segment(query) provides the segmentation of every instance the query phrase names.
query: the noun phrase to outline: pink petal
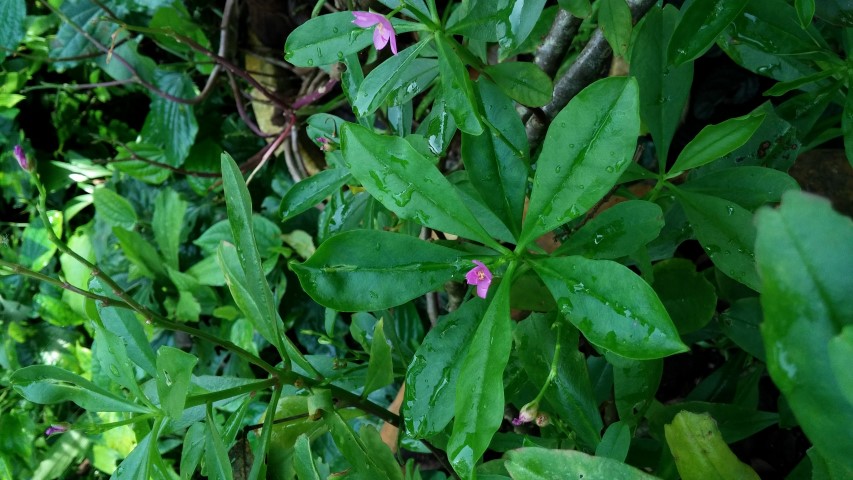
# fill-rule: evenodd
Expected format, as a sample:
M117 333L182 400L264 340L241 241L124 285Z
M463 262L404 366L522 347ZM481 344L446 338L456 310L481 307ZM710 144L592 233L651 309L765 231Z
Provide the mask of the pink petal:
M487 296L487 294L491 281L487 279L486 280L482 280L478 285L477 283L477 295L482 298L485 299Z
M353 13L355 19L352 23L362 28L367 28L381 22L380 18L381 19L385 18L381 15L369 12L355 11L351 13Z
M386 46L389 40L389 36L387 36L381 27L381 24L375 28L373 38L373 42L376 50L380 50Z
M472 269L466 273L466 278L467 284L472 285L476 285L479 281L477 273L478 269L476 266L474 269Z
M393 34L390 37L390 44L392 53L395 55L398 53L396 41L395 34L391 33Z

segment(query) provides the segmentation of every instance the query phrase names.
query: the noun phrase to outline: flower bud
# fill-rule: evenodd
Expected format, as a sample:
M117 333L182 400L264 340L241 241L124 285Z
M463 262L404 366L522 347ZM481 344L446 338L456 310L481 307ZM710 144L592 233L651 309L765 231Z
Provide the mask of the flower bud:
M50 427L45 430L45 436L49 436L67 431L67 427L66 427L62 425L51 425Z
M550 423L550 417L548 413L544 412L539 412L535 420L536 425L540 427L544 427L549 425Z
M522 424L528 423L532 421L537 418L538 412L538 402L534 401L523 406L519 413L518 417L512 420L513 425L518 426Z
M25 153L24 153L23 149L20 145L16 145L13 151L16 159L20 167L25 171L29 171L29 163Z

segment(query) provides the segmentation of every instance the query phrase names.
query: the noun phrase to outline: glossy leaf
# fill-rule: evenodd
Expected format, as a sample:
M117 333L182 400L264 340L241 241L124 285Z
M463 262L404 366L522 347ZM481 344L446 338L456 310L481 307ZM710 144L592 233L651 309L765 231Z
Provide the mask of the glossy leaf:
M416 133L423 135L426 139L430 150L433 155L443 155L447 149L455 135L457 129L455 121L448 111L445 99L443 93L439 87L435 87L435 91L439 92L436 96L430 111L417 128Z
M438 53L440 77L446 103L446 107L453 117L459 129L464 132L474 135L480 135L483 131L483 127L478 117L472 85L467 69L457 54L454 49L453 40L437 34L435 40L436 49Z
M353 176L357 178L369 193L387 208L404 219L413 219L426 226L442 231L459 235L492 245L496 244L479 224L476 219L464 205L456 191L434 164L425 158L404 139L380 135L359 126L348 124L342 128L342 144L344 159Z
M761 287L755 265L753 247L755 240L755 230L751 213L733 202L719 198L685 191L678 191L677 198L687 215L697 239L713 262L724 274L758 292Z
M528 211L519 242L523 246L543 234L579 216L601 199L616 182L632 158L640 125L638 103L638 87L635 79L611 77L593 83L573 98L554 120L548 130L539 159Z
M606 457L620 462L624 462L627 456L631 440L631 429L620 420L609 425L595 453L596 457Z
M528 143L523 124L514 112L514 103L492 83L482 79L476 83L479 103L491 134L471 135L462 133L462 158L471 183L485 203L503 222L516 237L519 232L527 187L528 157Z
M195 140L198 129L198 125L192 105L181 104L152 94L150 111L145 120L140 136L142 142L162 146L165 154L165 162L172 167L180 167L184 163ZM196 95L195 87L188 75L182 72L174 72L157 69L154 75L154 84L162 91L176 97L190 99Z
M438 323L429 331L416 352L406 371L405 394L402 411L407 432L415 438L427 438L442 432L453 417L457 382L462 363L458 360L468 352L468 343L477 326L477 322L470 320L482 318L487 304L477 298L464 303L456 310L443 317L439 317Z
M515 51L532 38L532 33L538 22L544 16L543 11L547 0L516 0L511 3L512 9L507 18L507 22L502 35L497 39L499 47L499 62L502 63Z
M295 184L284 196L281 201L280 212L283 222L315 206L338 190L352 178L348 171L342 168L337 168L322 171Z
M796 180L784 172L769 168L753 166L744 166L716 170L694 179L692 177L680 187L688 191L722 198L733 202L751 211L766 204L780 201L784 193L789 190L800 190Z
M428 39L424 39L418 43L407 48L388 59L368 74L360 85L352 105L353 111L357 116L362 117L372 114L382 105L395 89L399 88L401 84L415 84L414 79L419 71L409 68L423 49L428 43Z
M399 305L439 287L453 276L461 274L471 268L471 264L463 259L462 253L456 250L426 242L407 235L373 230L356 230L337 235L323 242L312 257L302 264L290 263L291 268L297 275L305 291L320 304L338 311L374 311Z
M652 480L657 478L625 463L605 457L592 456L582 452L573 450L560 450L535 447L530 447L510 451L506 455L506 468L514 479L535 480L549 480L559 478L617 479L624 480Z
M95 208L97 213L108 225L120 227L124 228L128 230L132 230L138 220L137 215L132 205L127 200L111 189L107 188L98 188L93 193L93 197Z
M707 164L733 151L747 142L764 120L764 115L759 113L730 119L716 125L711 125L704 128L684 148L667 174L667 178L672 178L687 170Z
M649 285L623 265L605 260L589 260L582 257L567 257L542 259L531 263L554 297L561 313L578 328L591 343L627 358L640 359L653 359L687 351L663 305Z
M625 0L602 0L599 7L598 17L599 25L605 37L616 55L623 57L627 54L633 26L633 24L631 12Z
M171 189L163 189L157 197L152 222L153 233L163 258L169 266L175 269L179 269L179 248L185 213L188 205L177 192Z
M138 272L138 274L132 275L132 278L139 276L151 278L167 276L163 261L152 244L135 231L126 230L120 227L113 227L112 232L118 241L124 254L131 263L134 268L139 270L131 269L131 273Z
M547 105L552 100L553 85L549 76L533 63L527 62L505 62L486 66L484 71L506 95L524 106L539 107Z
M654 264L654 281L652 285L670 315L680 334L685 334L698 330L710 322L715 312L717 303L717 296L714 286L700 273L696 272L696 268L690 260L674 258Z
M664 225L663 212L657 204L647 201L631 200L616 204L597 215L570 236L552 255L572 254L594 259L615 259L630 255L657 237Z
M448 174L446 178L456 188L461 199L478 221L488 233L492 237L500 241L510 243L515 243L516 238L510 231L505 222L498 217L491 208L487 206L483 197L475 188L468 174L469 172L463 169ZM501 201L501 199L493 199L493 201ZM486 137L484 135L477 138ZM482 157L478 160L483 161Z
M575 432L583 444L594 449L601 439L600 432L603 426L591 385L584 355L578 351L578 330L560 320L556 320L561 324L552 326L555 315L531 315L531 316L519 323L514 332L518 355L525 372L530 382L535 385L545 385L552 362L556 361L557 370L550 387L546 390L545 398L553 408L553 412ZM560 352L558 358L554 357L555 347L559 342Z
M682 64L697 58L707 51L714 43L718 35L737 17L743 12L748 2L747 0L707 0L690 2L682 13L680 20L674 31L669 43L668 52L669 62L676 67Z
M718 479L722 480L736 478L748 480L759 480L759 476L747 465L741 462L728 447L722 438L713 418L707 414L695 414L687 411L683 411L675 416L672 423L665 427L666 440L673 455L680 475L683 480Z
M254 233L251 198L241 172L231 156L223 152L221 159L223 182L229 222L245 280L244 286L256 299L260 316L255 326L279 352L282 358L287 358L280 336L280 327L276 312L274 299L265 275ZM225 263L222 270L225 271Z
M367 449L364 442L356 434L336 410L324 410L322 414L324 420L328 427L335 444L349 463L353 471L362 478L368 479L398 479L403 478L398 466L394 471L388 471L384 468L378 453ZM373 426L364 426L361 435L371 435L365 430L372 430L372 434L378 435ZM385 447L390 456L390 451Z
M513 265L508 269L505 279L498 286L481 321L469 343L468 353L464 358L457 383L455 413L452 433L448 441L446 450L451 464L456 472L463 478L469 478L473 473L476 464L488 447L493 436L502 423L505 402L503 376L512 345L509 297Z
M387 343L383 328L384 322L381 318L374 327L366 380L363 395L367 395L375 390L391 383L394 379L391 346Z
M29 401L42 404L53 404L70 401L87 410L95 412L125 412L148 413L149 409L116 396L82 377L55 366L41 365L36 365L23 368L12 374L10 381L17 392Z
M662 10L654 6L644 17L638 28L632 47L631 60L631 73L637 80L639 85L641 118L651 134L660 159L667 159L671 141L677 128L690 92L694 70L692 61L677 67L670 66L667 59L667 47L678 19L678 11L671 5L666 5Z
M590 4L590 0L559 0L558 2L560 7L575 16L581 18L585 18L592 14L592 8Z
M764 312L764 322L761 327L767 354L768 371L790 405L806 435L827 460L840 463L849 474L853 474L853 458L849 454L851 433L848 427L853 421L853 405L847 401L832 371L831 361L827 346L832 339L853 322L853 304L848 299L853 286L853 257L849 248L853 241L853 222L833 211L828 201L798 192L789 192L784 196L779 210L764 209L757 214L756 257L763 287L761 302Z
M183 413L185 402L190 390L190 383L194 366L198 362L198 358L191 354L175 348L163 345L157 350L157 372L156 381L161 407L169 416L176 419L180 418Z
M24 37L24 20L26 16L26 5L25 0L8 0L0 3L0 61L4 60L8 52L13 51L17 48L18 44Z
M782 82L776 84L765 92L764 96L781 96L794 90L801 89L806 90L805 86L812 87L812 83L837 75L841 73L841 67L836 66L833 68L829 68L810 75L806 75L798 79Z
M354 17L351 11L343 11L316 17L305 22L292 31L287 38L285 45L285 60L298 67L322 66L341 61L345 56L360 51L373 43L373 28L360 28L353 24Z
M794 0L794 6L797 12L798 17L801 25L805 28L810 24L815 13L815 0Z

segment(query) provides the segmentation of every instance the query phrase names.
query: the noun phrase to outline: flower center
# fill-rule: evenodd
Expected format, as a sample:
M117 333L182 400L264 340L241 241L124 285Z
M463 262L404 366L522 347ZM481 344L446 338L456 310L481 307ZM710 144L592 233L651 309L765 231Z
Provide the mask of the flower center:
M479 271L477 272L476 272L478 281L479 280L483 280L485 279L485 275L484 272L480 271Z

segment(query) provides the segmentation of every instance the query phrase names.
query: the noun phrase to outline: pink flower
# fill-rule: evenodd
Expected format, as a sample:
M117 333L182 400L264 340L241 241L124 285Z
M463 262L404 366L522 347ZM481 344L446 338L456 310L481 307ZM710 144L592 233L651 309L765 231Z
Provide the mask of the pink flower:
M538 401L535 400L523 406L520 412L518 417L512 420L512 424L515 426L519 426L526 423L529 423L535 419L536 419L539 413L538 410Z
M45 436L49 436L67 431L67 427L60 425L51 425L50 427L46 429L45 434Z
M481 262L477 260L473 260L473 263L478 265L465 274L468 285L477 285L477 295L484 299L486 298L488 289L493 278L492 274L486 266Z
M20 167L24 170L29 170L29 165L28 160L25 153L24 153L23 149L20 145L16 145L13 150L14 155L18 162Z
M374 32L373 39L374 45L377 50L381 50L390 42L392 54L397 55L396 34L389 20L380 14L370 12L354 11L353 14L355 18L354 24L362 28L366 28L376 25Z

